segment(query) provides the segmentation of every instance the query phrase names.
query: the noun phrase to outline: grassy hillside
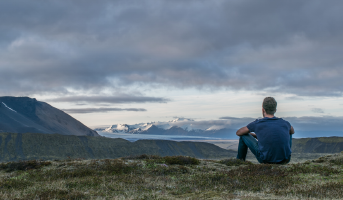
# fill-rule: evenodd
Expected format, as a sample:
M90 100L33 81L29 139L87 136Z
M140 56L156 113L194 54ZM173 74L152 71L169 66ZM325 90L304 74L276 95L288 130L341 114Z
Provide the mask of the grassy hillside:
M139 156L117 159L87 160L45 161L35 161L0 163L0 199L15 199L19 200L34 199L160 199L341 199L343 195L343 153L320 158L316 160L298 164L281 165L254 164L233 159L217 161L211 160L200 160L193 158L178 156L180 157Z
M343 137L322 137L318 138L309 138L293 139L292 142L292 152L297 153L338 153L342 151L343 151Z
M185 155L200 158L224 158L236 156L236 152L220 148L212 144L199 142L179 142L159 140L142 140L134 142L133 143L123 139L116 139L100 137L82 136L70 136L55 134L48 134L28 133L24 134L16 133L0 133L0 162L8 161L41 159L48 160L73 158L94 159L117 158L132 155L136 155L145 154L167 156L170 155Z

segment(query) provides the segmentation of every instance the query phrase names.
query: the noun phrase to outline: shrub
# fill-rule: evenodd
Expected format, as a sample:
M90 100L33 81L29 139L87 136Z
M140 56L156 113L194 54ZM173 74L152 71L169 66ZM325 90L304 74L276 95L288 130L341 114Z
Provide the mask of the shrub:
M31 160L29 161L23 161L4 163L0 164L0 169L5 170L8 172L16 171L19 170L24 171L22 170L39 169L45 166L51 165L51 162L47 161L43 161Z
M335 158L337 159L330 160L330 164L331 163L335 165L343 165L343 158Z
M157 155L153 155L141 154L143 155L138 155L123 157L123 159L127 160L142 159L161 159L162 157Z
M164 162L171 165L173 164L184 165L196 165L200 164L200 160L192 157L184 156L165 156L167 157L163 157Z

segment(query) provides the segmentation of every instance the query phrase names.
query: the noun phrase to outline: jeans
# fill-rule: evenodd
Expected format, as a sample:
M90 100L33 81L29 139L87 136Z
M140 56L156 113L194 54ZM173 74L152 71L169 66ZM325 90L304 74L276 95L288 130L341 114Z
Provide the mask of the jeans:
M255 156L259 163L266 163L260 158L261 153L259 150L258 142L254 137L249 134L244 135L240 136L239 142L238 149L237 159L240 159L245 161L248 149L249 148L250 150ZM275 164L286 164L290 162L291 158L291 157L288 159L286 159L278 163L272 163ZM292 147L292 134L290 134L290 147Z

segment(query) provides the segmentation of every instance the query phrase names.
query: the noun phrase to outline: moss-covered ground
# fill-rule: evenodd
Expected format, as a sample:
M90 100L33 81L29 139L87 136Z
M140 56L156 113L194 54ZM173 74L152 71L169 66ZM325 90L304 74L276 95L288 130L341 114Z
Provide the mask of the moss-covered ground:
M195 158L180 156L165 157L144 155L117 159L85 160L78 159L58 161L31 161L0 163L0 199L109 199L341 199L343 195L343 153L339 153L300 163L280 165L254 164L250 162L242 162L234 159L218 160L199 160Z

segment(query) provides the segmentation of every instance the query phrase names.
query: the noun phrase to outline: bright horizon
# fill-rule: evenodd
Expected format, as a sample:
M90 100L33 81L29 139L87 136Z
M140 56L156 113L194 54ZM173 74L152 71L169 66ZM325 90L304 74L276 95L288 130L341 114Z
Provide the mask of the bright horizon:
M222 117L232 117L243 118L247 117L252 118L258 118L262 117L261 108L264 95L255 94L240 92L234 93L235 92L216 92L211 95L197 93L199 94L180 96L182 97L166 96L166 98L176 99L166 103L156 103L134 104L147 110L143 112L127 111L99 113L72 113L66 112L88 126L95 126L119 124L132 124L152 122L163 121L168 121L179 117L192 119L196 121L207 120L216 120ZM288 117L302 117L306 116L321 117L329 116L332 117L339 117L343 114L337 108L343 107L341 103L343 98L327 98L321 101L316 98L306 98L293 100L285 95L274 95L278 103L278 107L275 116L283 118ZM72 109L76 106L66 103L47 102L60 109ZM123 104L119 106L125 108L130 108L133 104ZM230 94L237 95L234 97L230 97ZM201 101L196 99L201 97ZM315 109L320 109L320 111L314 110ZM87 107L88 105L83 106Z

